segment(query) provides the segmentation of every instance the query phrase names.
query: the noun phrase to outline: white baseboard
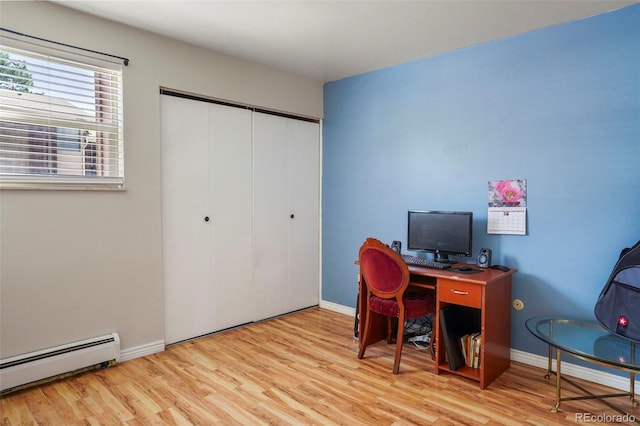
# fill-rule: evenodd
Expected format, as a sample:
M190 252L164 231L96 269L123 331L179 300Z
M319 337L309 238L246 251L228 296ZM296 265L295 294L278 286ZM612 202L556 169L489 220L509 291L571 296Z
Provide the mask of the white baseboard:
M332 302L328 302L323 300L321 300L319 304L320 308L322 308L354 317L355 315L355 309L342 305L336 304Z
M562 374L596 383L616 389L624 391L629 391L630 383L629 377L620 376L609 372L597 370L574 364L563 359L562 366ZM547 357L521 351L515 349L511 349L511 360L547 370L548 362ZM355 309L345 306L336 304L331 302L321 301L319 307L332 311L352 316L355 316ZM640 380L636 380L635 385L636 389L640 388ZM552 367L555 372L555 360L552 360ZM572 357L566 356L570 359Z
M596 383L616 389L629 392L630 382L629 376L623 376L574 364L565 360L572 357L564 355L562 365L562 374ZM548 361L547 356L542 356L513 349L511 349L511 360L544 369L548 369ZM556 371L556 363L554 358L552 361L552 369ZM640 380L636 379L635 384L636 389L640 384Z
M120 356L120 362L125 361L150 355L161 352L165 350L165 341L158 341L136 347L122 350Z

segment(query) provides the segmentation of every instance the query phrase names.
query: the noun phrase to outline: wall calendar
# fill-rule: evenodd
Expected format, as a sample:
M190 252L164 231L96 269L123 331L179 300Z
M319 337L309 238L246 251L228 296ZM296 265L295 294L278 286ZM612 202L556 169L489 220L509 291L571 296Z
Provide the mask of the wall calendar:
M488 210L487 233L492 234L501 234L526 235L526 179L517 179L515 180L509 180L489 181L488 196Z

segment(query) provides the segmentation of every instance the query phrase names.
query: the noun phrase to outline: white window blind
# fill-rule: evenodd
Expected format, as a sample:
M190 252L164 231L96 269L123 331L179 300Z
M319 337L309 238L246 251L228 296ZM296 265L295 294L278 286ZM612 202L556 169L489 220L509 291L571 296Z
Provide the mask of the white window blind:
M28 50L0 44L0 188L120 189L124 187L123 125L122 102L122 65L93 59L79 60L56 50L38 49Z

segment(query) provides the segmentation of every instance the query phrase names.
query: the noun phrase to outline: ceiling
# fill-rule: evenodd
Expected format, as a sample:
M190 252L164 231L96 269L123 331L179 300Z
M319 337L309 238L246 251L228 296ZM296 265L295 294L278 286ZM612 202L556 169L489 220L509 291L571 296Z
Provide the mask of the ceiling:
M369 1L345 0L339 1L319 0L259 1L237 0L171 0L167 1L149 0L122 1L92 0L53 0L59 4L91 14L167 36L216 51L322 81L330 81L445 52L617 9L638 2L619 0L435 0L410 1L401 0Z

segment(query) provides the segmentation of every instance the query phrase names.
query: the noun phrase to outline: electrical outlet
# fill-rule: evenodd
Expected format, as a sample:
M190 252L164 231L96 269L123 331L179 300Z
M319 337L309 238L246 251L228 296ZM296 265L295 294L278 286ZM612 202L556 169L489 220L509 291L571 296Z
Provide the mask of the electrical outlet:
M524 308L524 304L522 300L518 299L515 299L512 301L512 305L514 309L519 311L523 309Z

